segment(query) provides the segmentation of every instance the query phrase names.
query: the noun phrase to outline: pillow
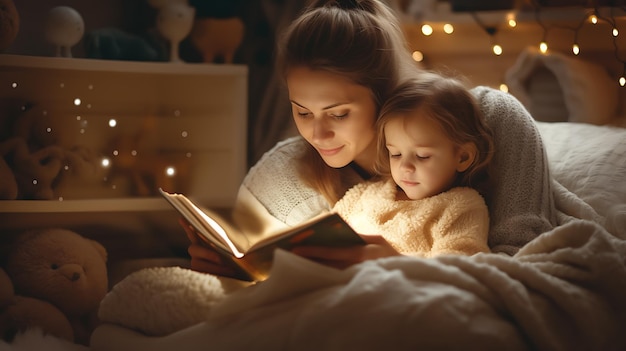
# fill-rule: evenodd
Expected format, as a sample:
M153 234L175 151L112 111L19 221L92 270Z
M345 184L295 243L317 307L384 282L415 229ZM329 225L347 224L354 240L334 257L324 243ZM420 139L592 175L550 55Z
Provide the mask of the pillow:
M212 306L226 295L221 280L214 276L179 267L154 267L142 269L132 273L115 285L102 301L99 309L98 316L102 322L112 323L137 330L151 336L159 336L166 335L204 321Z
M542 136L547 154L550 170L555 180L588 204L607 221L607 225L619 227L619 222L624 220L626 204L626 128L607 126L599 126L581 123L551 123L537 122L538 129ZM621 229L626 232L626 228Z
M568 112L567 121L576 122L596 124L606 124L610 122L616 117L619 103L619 92L617 83L612 80L605 68L599 65L557 52L544 54L534 47L529 47L520 54L514 65L507 70L505 77L510 93L519 99L533 115L544 115L550 111L536 111L542 106L555 106L564 102ZM561 95L551 94L554 101L550 104L545 101L546 96L539 94L531 94L530 88L536 89L537 87L530 84L536 74L545 73L545 69L551 71L558 82ZM534 101L538 97L542 97L543 101Z

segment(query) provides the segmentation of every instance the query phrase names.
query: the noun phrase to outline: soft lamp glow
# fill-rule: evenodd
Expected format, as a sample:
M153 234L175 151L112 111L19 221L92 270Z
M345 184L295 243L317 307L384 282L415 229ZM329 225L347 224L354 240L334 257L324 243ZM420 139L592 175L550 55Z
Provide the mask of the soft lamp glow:
M108 123L111 128L112 126L112 128L116 126L117 125L117 121L116 120L112 118L113 119L110 119Z
M596 15L592 15L588 18L590 18L591 23L595 25L596 24L598 23L598 19Z
M619 32L617 28L613 28L612 33L614 37L617 37L619 34Z
M580 51L580 49L578 45L577 44L573 44L572 49L574 55L579 55Z
M107 168L110 166L110 160L107 158L103 158L101 161L101 163L102 167Z
M75 98L74 101L74 105L76 106L80 106L81 104L81 99L77 98Z
M548 48L548 46L546 42L541 42L539 46L540 51L545 54L547 52Z
M454 31L454 26L452 24L446 23L445 25L444 23L443 29L446 34L452 34Z
M166 167L165 174L169 177L173 177L176 173L176 171L174 167L172 166L168 166L170 167Z
M508 92L509 90L508 86L506 84L502 83L501 85L500 83L499 90L503 92Z
M619 83L621 87L622 85L622 87L626 85L626 78L623 76L619 78Z

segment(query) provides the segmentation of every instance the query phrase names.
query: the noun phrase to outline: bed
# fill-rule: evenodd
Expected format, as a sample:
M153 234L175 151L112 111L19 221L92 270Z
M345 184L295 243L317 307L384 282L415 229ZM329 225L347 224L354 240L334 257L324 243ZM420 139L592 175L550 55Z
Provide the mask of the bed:
M599 125L577 120L561 122L536 122L547 152L557 208L568 215L561 225L531 241L513 256L501 254L479 254L472 256L440 256L435 258L395 257L366 262L341 271L319 265L283 251L277 251L270 279L262 283L207 295L206 301L196 301L195 316L185 314L181 301L189 301L190 282L174 283L174 277L191 273L186 269L172 268L155 280L166 281L172 307L161 299L140 299L141 292L115 290L119 301L145 304L143 316L127 311L100 314L103 322L92 334L90 349L95 351L158 350L406 350L426 349L517 350L626 350L626 339L623 334L626 323L626 165L626 129L619 126ZM187 319L187 325L155 333L142 326L160 320L164 322ZM218 281L215 277L194 275L209 285ZM117 285L137 278L140 271L128 276Z

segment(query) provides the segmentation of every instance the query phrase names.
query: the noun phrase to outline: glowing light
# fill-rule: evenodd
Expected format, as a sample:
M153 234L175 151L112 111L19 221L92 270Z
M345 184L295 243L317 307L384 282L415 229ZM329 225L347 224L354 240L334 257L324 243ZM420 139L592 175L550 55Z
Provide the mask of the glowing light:
M107 168L109 167L111 163L110 164L110 159L106 158L103 158L101 161L101 163L102 167Z
M619 78L619 83L621 87L622 85L622 87L626 85L626 78L623 76Z
M493 53L498 56L502 54L503 52L503 50L501 46L497 44L494 44L492 48Z
M52 133L52 128L51 127L47 127L46 130L46 132L50 133L51 131Z
M187 138L189 134L188 133L187 131L182 131L181 133L181 137L183 138Z
M11 85L11 87L15 89L16 87L17 89L18 83L17 82L13 82Z
M37 179L33 179L32 183L33 185L37 185L38 184L38 180Z
M137 150L132 150L131 153L132 156L137 156Z
M113 128L114 127L117 125L117 121L116 120L112 118L112 119L109 120L108 125Z
M68 171L69 169L69 165L65 165L64 168L65 171Z
M112 154L115 156L118 156L119 155L119 151L117 150L113 150Z
M575 43L572 47L573 54L575 55L579 55L580 51L580 49L578 45L576 44Z
M619 34L619 32L617 28L613 28L612 33L614 37L617 37Z
M427 24L423 24L421 28L422 33L426 36L428 36L432 35L433 31L433 27Z
M594 24L594 25L598 23L598 19L596 15L591 15L589 18L592 24Z
M499 87L499 90L503 92L508 92L509 90L508 86L506 84L502 83L501 83Z
M173 177L176 173L176 171L174 167L172 166L168 166L165 171L165 174L170 177Z
M417 62L422 62L424 60L424 56L422 52L420 51L414 51L412 54L412 59Z
M509 27L513 28L517 26L517 23L515 19L509 19L507 23L508 23Z
M76 118L77 121L80 121L81 120L81 116L79 115L77 115Z
M540 51L545 54L547 52L548 48L548 46L546 42L541 42L539 46Z
M443 29L446 34L452 34L454 31L454 26L452 24L446 23L445 25L444 23Z
M76 106L80 106L82 102L81 103L81 99L77 98L75 98L74 101L74 105Z

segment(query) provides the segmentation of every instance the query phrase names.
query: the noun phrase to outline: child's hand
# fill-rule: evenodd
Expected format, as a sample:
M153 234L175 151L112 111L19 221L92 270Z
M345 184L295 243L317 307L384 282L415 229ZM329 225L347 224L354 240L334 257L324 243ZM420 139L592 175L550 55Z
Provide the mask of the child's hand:
M396 250L380 235L360 235L368 243L363 246L354 246L342 248L314 246L302 246L296 247L291 250L293 253L320 263L337 268L342 269L367 260L400 255L400 253Z

